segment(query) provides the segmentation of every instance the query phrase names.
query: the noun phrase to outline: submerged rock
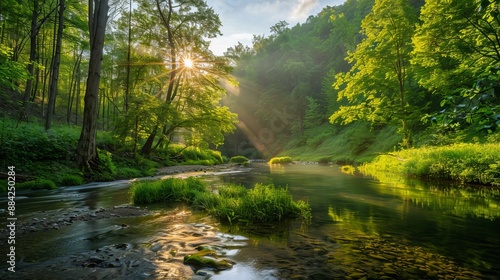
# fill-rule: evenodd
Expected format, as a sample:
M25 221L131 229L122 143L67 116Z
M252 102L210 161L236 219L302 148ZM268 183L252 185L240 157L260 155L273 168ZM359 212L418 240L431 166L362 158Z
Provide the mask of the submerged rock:
M232 268L235 263L233 261L226 259L217 260L218 256L215 250L206 249L202 249L202 250L194 254L190 255L186 255L184 258L184 264L194 266L198 268L213 268L219 271L228 269ZM210 256L214 258L206 257Z

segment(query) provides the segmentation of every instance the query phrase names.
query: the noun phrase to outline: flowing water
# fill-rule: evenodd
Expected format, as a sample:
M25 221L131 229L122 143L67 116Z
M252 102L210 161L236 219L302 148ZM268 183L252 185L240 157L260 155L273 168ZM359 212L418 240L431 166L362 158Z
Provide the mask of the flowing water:
M295 199L306 199L312 207L313 217L309 225L297 220L279 224L251 226L222 225L198 212L185 217L184 223L203 223L214 227L222 235L245 236L245 246L227 246L225 254L237 263L232 269L215 273L211 279L392 279L500 279L500 266L498 259L500 252L500 191L483 188L438 186L416 181L392 181L386 184L365 176L343 174L338 166L326 166L299 164L276 167L254 164L249 172L231 173L204 176L207 181L240 183L250 187L257 183L270 182L288 188ZM166 228L160 215L83 222L57 230L38 232L19 236L16 254L28 270L30 263L42 262L56 257L99 248L106 245L121 243L147 244ZM128 203L128 180L102 184L93 184L50 191L17 193L16 214L19 220L39 217L45 211L73 208L93 210ZM116 225L124 223L131 227L118 230ZM0 223L4 227L6 216L3 212Z

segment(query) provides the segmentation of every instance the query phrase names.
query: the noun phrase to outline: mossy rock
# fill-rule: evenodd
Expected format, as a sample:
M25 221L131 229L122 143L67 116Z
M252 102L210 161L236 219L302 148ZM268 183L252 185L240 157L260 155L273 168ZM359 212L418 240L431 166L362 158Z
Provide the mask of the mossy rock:
M216 260L217 254L214 250L204 249L199 252L191 255L186 255L184 258L184 264L189 265L196 266L194 267L202 268L206 267L213 268L219 271L229 269L234 265L233 261L226 259ZM210 258L205 256L212 256L215 258Z

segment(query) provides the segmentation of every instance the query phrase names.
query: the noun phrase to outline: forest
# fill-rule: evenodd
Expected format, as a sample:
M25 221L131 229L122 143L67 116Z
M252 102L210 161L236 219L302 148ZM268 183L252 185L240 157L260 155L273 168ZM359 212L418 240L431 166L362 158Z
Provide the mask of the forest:
M348 0L342 5L326 8L293 27L283 20L270 27L270 36L254 35L251 47L240 44L228 48L223 56L214 55L209 49L210 39L220 35L221 22L217 13L202 0L176 1L172 0L124 1L92 0L5 0L0 3L0 91L2 118L0 129L0 161L2 168L16 164L19 172L43 178L43 174L65 173L56 183L82 177L86 180L101 180L151 174L157 166L184 163L216 164L238 155L254 158L269 158L279 155L291 156L295 160L305 160L354 164L371 161L378 155L408 149L433 147L462 143L476 144L493 143L483 163L491 176L485 183L497 182L499 175L500 127L500 17L498 0L449 0L435 1L413 0Z

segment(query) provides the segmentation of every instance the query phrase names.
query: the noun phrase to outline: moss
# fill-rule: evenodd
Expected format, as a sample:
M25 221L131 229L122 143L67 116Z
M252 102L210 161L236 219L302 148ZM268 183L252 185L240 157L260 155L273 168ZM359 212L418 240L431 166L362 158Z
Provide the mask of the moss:
M293 163L293 161L291 157L285 156L283 157L276 157L272 158L269 162L269 164L289 164Z
M247 158L244 156L235 156L230 159L230 163L244 164L245 163L249 162L248 158Z
M234 262L230 260L224 259L219 260L211 258L205 256L213 256L214 258L218 258L217 253L213 250L207 249L203 249L195 254L189 255L184 256L184 264L193 266L198 267L206 267L213 268L217 270L223 270L227 269L232 268Z

